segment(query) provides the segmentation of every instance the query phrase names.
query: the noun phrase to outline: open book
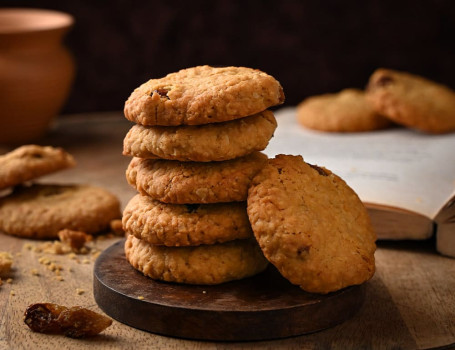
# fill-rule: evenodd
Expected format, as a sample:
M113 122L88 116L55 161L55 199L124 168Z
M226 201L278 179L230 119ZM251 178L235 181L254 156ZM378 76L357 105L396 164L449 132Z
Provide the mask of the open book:
M282 108L275 112L278 124L275 134L265 151L270 158L278 154L301 154L306 162L328 168L343 179L359 196L369 210L373 225L379 239L426 239L436 234L437 249L440 253L455 257L455 133L440 135L430 135L404 128L394 128L371 132L353 133L330 133L306 129L298 124L294 108Z

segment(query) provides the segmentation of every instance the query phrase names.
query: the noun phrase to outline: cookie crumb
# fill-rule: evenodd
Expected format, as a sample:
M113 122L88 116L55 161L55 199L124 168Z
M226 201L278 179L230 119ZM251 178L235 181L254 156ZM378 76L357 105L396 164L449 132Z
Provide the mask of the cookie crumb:
M44 253L58 255L62 255L70 253L72 248L67 245L59 241L53 241L51 242L45 242L40 244L33 249L34 252L40 253Z
M64 278L60 275L58 275L54 278L56 278L56 280L60 281L64 281Z
M140 300L144 300L145 298L142 296L138 296L139 301Z
M0 275L4 275L9 273L10 272L13 261L13 258L11 254L7 252L0 252Z
M6 281L6 283L10 284L14 281L13 280L12 278L8 278Z
M15 296L16 294L14 290L11 290L10 293L11 296Z
M33 276L39 276L40 275L37 269L33 269L30 271Z
M66 245L70 247L73 252L79 252L83 248L84 248L86 243L92 240L92 236L84 232L80 231L73 230L67 229L63 229L58 232L58 236L61 242Z
M76 288L76 293L77 295L81 295L85 293L85 290L80 288Z
M34 245L30 243L27 243L23 245L24 249L28 250L32 250L34 247Z

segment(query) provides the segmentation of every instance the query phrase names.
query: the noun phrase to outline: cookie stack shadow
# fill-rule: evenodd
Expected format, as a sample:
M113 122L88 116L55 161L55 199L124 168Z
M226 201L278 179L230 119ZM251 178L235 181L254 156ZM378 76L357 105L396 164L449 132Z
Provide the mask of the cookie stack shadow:
M125 207L123 214L123 226L127 236L125 247L126 258L133 267L152 279L171 282L195 284L217 284L254 275L264 270L268 264L254 237L247 214L246 205L249 184L258 171L267 163L267 156L260 152L265 149L277 126L274 114L267 108L284 102L283 91L278 81L263 72L247 68L233 67L217 68L202 66L183 70L160 79L152 79L136 89L125 103L125 117L135 123L124 139L124 155L133 157L126 171L127 180L138 192Z

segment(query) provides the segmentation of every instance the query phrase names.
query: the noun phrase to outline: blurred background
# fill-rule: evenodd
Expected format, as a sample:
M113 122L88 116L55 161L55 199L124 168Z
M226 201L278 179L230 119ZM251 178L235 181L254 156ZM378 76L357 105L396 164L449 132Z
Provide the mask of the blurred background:
M44 1L0 0L1 7L29 7L60 10L72 14L75 19L75 25L64 40L75 58L77 73L70 95L61 114L86 112L120 110L133 89L151 78L158 78L183 68L206 64L218 66L232 65L258 68L272 75L280 81L286 94L286 106L296 105L307 96L340 90L346 87L364 87L370 74L378 67L394 68L422 75L455 88L455 0L414 1L381 0L361 1L302 1L292 0L270 1L147 1L127 0L105 1L76 0L64 1Z

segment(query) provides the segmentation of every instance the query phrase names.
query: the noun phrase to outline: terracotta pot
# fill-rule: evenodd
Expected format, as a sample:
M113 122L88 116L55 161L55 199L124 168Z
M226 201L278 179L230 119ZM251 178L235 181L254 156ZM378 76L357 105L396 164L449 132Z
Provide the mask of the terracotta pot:
M43 136L67 99L74 76L75 68L73 59L69 52L62 44L62 39L74 22L72 16L68 14L54 11L37 9L5 9L0 9L0 144L17 144L31 142Z

